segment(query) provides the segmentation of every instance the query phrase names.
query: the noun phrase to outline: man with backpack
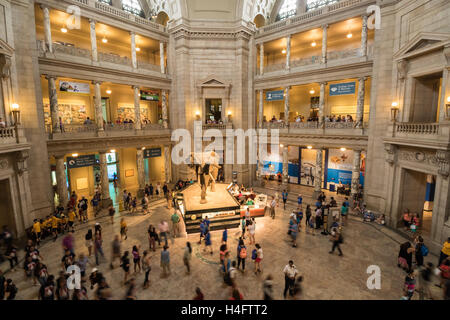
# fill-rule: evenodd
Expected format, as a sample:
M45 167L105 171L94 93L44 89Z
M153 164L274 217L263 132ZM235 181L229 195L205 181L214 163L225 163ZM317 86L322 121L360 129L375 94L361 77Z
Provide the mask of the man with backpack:
M343 237L337 228L333 228L331 234L331 241L333 242L332 249L329 253L331 254L335 252L333 251L337 248L339 252L339 256L343 256L342 249L341 251L340 244L343 243Z
M247 257L247 249L242 239L240 239L239 242L237 249L237 262L238 260L237 266L238 270L242 262L242 271L245 272L245 261Z

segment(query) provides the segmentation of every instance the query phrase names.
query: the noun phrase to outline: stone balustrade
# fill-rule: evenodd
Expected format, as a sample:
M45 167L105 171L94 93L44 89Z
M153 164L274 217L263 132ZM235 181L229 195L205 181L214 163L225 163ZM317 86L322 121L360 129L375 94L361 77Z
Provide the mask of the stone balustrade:
M278 122L263 122L263 128L270 129L279 129L286 128L286 124L285 123L281 121L276 121Z
M202 127L203 130L212 129L220 129L218 130L226 129L230 129L232 128L232 124L228 123L229 124L203 124Z
M111 53L109 53L99 52L98 55L99 61L104 62L119 64L132 67L132 62L130 58Z
M303 58L292 60L291 59L290 64L292 68L309 65L317 64L321 63L320 62L321 57L317 55L318 56L313 56L305 58Z
M405 133L409 134L426 135L438 135L439 133L440 124L438 123L395 123L395 133Z
M308 121L306 122L293 122L289 123L289 127L295 129L317 129L318 127L318 122L316 121Z
M135 126L135 124L133 123L121 123L117 124L115 123L105 124L105 131L127 131L134 130Z
M162 130L164 129L164 125L163 124L155 123L146 123L142 124L142 129L145 130Z
M158 65L153 64L145 62L138 60L138 68L139 68L143 69L157 72L161 72L161 67Z
M15 127L7 127L5 128L0 128L0 144L4 145L5 144L10 144L15 143L17 142L16 135L16 131Z
M62 128L61 133L77 133L90 132L94 132L98 129L95 123L90 123L92 124L63 124ZM48 128L52 128L49 125L47 128L48 131Z

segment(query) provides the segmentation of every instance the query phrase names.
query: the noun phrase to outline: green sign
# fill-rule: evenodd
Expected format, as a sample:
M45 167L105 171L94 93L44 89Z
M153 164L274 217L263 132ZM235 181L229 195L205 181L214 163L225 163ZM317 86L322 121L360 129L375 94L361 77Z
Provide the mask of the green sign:
M145 91L140 90L140 100L153 101L159 101L159 94L157 93Z

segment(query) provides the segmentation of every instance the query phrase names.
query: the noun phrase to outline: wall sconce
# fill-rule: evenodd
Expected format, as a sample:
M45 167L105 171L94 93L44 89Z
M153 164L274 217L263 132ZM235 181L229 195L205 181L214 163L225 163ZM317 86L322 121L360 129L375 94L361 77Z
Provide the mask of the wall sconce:
M448 98L447 96L446 111L446 119L449 120L450 120L450 95Z
M20 125L20 108L18 104L17 103L13 103L11 106L11 110L13 115L14 123L15 126Z
M195 114L196 120L200 120L200 111L196 111Z
M347 151L346 150L346 148L343 147L339 149L342 151L343 152Z
M399 112L398 104L397 102L393 102L392 104L391 111L391 120L392 122L396 122L397 120L398 110Z
M283 49L282 52L282 54L286 54L286 49Z
M231 122L232 116L232 112L230 111L229 110L227 114L228 118L228 121Z
M112 92L112 90L108 89L107 91L106 89L106 92L109 96Z

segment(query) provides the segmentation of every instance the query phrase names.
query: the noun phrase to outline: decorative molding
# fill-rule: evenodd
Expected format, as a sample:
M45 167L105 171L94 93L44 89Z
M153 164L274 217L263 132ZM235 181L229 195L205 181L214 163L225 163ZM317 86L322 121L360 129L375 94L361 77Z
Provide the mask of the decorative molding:
M408 66L409 64L407 60L403 59L397 62L398 79L399 78L400 80L404 80L406 76L408 70Z
M437 161L438 167L438 173L444 177L445 178L449 177L450 169L450 152L442 150L438 150L435 157Z
M391 165L393 165L395 162L395 158L396 146L392 144L385 144L385 148L386 154L385 161Z
M16 166L18 174L21 175L27 171L28 171L28 167L27 160L29 157L29 151L27 150L23 150L25 151L18 152L16 155Z

